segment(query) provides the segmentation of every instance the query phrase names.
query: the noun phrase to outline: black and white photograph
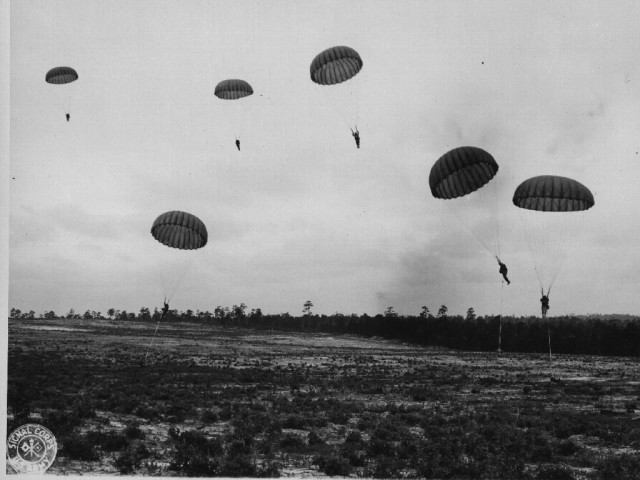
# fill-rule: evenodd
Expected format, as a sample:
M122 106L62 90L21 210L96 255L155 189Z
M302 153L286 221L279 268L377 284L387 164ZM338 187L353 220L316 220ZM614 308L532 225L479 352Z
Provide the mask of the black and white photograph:
M74 477L326 478L513 480L639 480L640 471L640 2L629 0L35 0L2 1L1 169L2 299L9 320L2 327L2 474Z

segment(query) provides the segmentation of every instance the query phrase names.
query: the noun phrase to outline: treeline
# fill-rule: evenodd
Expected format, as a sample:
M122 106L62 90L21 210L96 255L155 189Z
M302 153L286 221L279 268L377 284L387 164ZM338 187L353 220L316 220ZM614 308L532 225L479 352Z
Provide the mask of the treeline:
M385 313L374 316L336 313L332 315L312 315L308 301L301 316L293 316L288 313L274 314L263 314L259 308L248 312L245 304L215 308L214 313L188 310L181 312L170 310L166 321L200 322L211 325L257 329L374 336L427 346L437 346L470 351L496 351L498 347L498 336L501 329L501 350L509 352L538 353L548 353L547 320L536 317L476 317L472 308L467 312L467 316L447 315L445 306L441 307L437 316L431 315L426 307L418 316L405 316L397 314L390 306ZM613 319L607 314L606 318L566 316L550 318L552 351L556 353L573 354L588 354L614 356L640 356L640 318L625 315ZM60 318L53 312L46 312L38 318L101 319L159 321L162 313L157 309L152 312L144 306L138 313L109 309L106 317L99 312L87 311L81 315L72 311ZM33 310L27 314L12 308L10 318L36 318Z

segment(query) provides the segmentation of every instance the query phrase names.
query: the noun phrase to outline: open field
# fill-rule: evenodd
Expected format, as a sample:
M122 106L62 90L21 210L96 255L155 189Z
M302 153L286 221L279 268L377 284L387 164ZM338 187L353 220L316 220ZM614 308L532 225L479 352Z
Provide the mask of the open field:
M48 472L59 474L116 474L230 476L343 476L429 478L640 478L640 360L636 358L555 355L550 363L547 355L463 352L413 346L380 339L213 327L195 323L162 324L146 361L145 355L156 325L132 320L9 320L9 429L31 420L48 427L59 440L58 458Z

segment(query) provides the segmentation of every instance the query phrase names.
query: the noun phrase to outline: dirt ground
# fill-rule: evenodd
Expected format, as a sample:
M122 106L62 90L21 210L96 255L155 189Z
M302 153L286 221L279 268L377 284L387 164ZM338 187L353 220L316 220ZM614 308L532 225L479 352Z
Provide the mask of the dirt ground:
M278 461L280 476L326 476L313 460L319 455L336 456L350 431L361 431L362 465L352 459L351 476L369 476L382 470L371 443L380 419L402 418L401 427L420 445L429 440L430 424L424 417L439 415L446 419L468 417L499 415L510 429L521 433L539 427L552 451L561 442L573 441L575 453L528 460L524 469L532 475L545 463L564 465L575 478L596 478L600 465L588 457L640 453L640 436L623 430L625 424L640 433L640 361L636 358L554 355L550 361L547 355L487 352L462 352L404 344L377 338L237 329L191 323L162 324L152 342L155 324L134 321L41 319L9 321L9 426L18 416L10 389L24 389L29 406L30 419L43 422L56 411L68 411L80 395L96 414L87 416L71 433L81 435L90 432L122 432L128 425L139 425L149 454L132 473L150 475L177 475L169 469L174 449L168 430L195 430L210 438L230 438L239 428L237 418L255 410L283 425L274 444L283 448L264 448L257 440L251 454L260 461ZM99 459L90 461L68 458L62 445L50 474L118 474L115 462L118 452L98 448ZM603 426L610 422L618 436L571 430L561 438L538 417L572 415L581 421L595 415ZM420 477L419 466L398 448L395 452L402 477ZM310 441L294 448L279 439L296 435L304 440L312 430L323 440L322 447L312 448ZM304 419L293 421L297 410Z

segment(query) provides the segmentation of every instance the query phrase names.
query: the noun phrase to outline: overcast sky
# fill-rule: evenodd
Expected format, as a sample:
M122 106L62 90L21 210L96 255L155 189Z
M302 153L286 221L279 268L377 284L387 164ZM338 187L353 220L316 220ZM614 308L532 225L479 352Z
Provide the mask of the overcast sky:
M551 314L639 313L640 159L640 6L639 2L397 1L161 1L21 0L10 3L10 80L9 307L63 313L161 307L163 295L170 295L172 309L210 310L239 303L271 313L301 314L304 301L312 300L314 313L377 314L392 306L401 314L417 314L425 304L434 312L444 303L452 314L464 314L470 306L479 314L539 315L539 288L518 209L510 201L517 184L537 174L571 176L591 189L597 204L572 228L566 259L551 292ZM501 255L513 283L503 288L496 261L445 203L432 197L428 181L431 166L446 151L468 144L490 151L501 167L496 180ZM155 217L168 210L183 210L200 217L209 231L209 243L200 251L180 252L161 245L149 233ZM340 87L321 87L310 81L309 64L322 49L344 44L358 50L365 64L358 75ZM237 102L224 102L213 95L216 83L227 78L241 78L252 84L255 95ZM44 74L55 65L75 67L80 80L65 87L47 85ZM348 123L357 122L363 144L357 150ZM234 147L239 134L242 152ZM68 105L72 121L63 117Z

